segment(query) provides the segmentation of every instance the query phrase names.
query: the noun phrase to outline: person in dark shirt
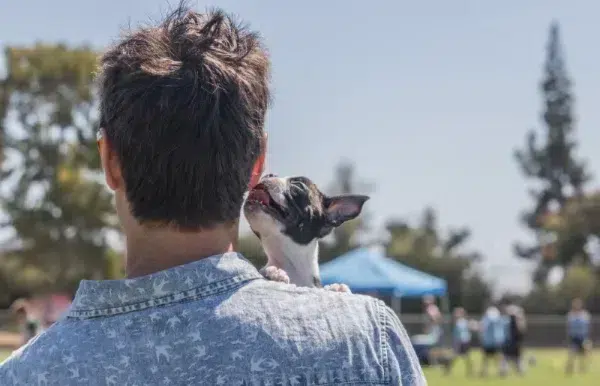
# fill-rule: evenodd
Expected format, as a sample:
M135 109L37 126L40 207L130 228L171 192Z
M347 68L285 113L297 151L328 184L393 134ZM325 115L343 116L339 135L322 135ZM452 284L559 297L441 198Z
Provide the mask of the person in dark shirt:
M507 305L504 310L505 316L505 325L506 329L505 340L503 347L503 362L501 374L505 375L508 369L510 363L518 374L523 374L522 359L522 347L525 331L525 324L524 313L522 309L515 305Z

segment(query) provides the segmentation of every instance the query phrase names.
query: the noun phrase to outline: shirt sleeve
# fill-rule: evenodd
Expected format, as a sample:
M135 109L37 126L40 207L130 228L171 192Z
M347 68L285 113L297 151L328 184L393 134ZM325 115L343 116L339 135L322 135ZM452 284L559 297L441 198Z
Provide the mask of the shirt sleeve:
M404 327L395 312L385 305L385 309L384 314L387 344L387 352L389 368L389 375L391 379L391 384L401 386L425 386L427 383L421 367L409 337Z

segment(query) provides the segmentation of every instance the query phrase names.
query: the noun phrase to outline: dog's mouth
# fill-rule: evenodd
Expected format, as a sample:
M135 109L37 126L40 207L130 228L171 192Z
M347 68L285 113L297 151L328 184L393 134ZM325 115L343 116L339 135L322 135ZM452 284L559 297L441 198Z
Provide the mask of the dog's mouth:
M285 218L287 214L287 211L273 199L265 185L258 183L249 193L247 200L250 204L251 203L257 204L273 213L282 218Z

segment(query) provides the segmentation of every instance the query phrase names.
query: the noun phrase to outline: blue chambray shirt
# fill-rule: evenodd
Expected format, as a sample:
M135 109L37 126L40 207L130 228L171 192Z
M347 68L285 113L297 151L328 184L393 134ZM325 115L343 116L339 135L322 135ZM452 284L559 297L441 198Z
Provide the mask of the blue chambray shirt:
M404 328L394 313L380 301L366 296L303 288L265 280L251 264L236 253L227 253L134 279L98 281L82 281L68 314L49 329L15 352L0 367L0 385L44 386L49 385L289 385L426 385L425 379Z

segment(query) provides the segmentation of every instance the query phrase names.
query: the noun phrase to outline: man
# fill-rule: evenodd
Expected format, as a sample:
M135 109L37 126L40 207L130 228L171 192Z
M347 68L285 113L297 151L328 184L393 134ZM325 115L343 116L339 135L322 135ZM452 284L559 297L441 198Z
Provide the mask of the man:
M304 289L264 280L253 266L233 251L243 196L247 189L257 183L262 173L266 146L264 121L269 99L269 61L257 35L239 26L220 11L199 14L180 7L160 25L133 31L101 58L99 76L101 127L99 149L107 184L115 193L116 207L126 238L126 281L82 281L67 316L13 355L0 368L0 385L158 385L349 384L422 385L426 383L405 331L395 314L376 299L316 289Z
M502 348L503 357L501 363L500 375L507 375L509 364L512 365L517 374L524 375L524 368L522 360L522 349L526 326L525 314L523 309L517 305L508 303L503 305L502 309L504 316L505 336Z

